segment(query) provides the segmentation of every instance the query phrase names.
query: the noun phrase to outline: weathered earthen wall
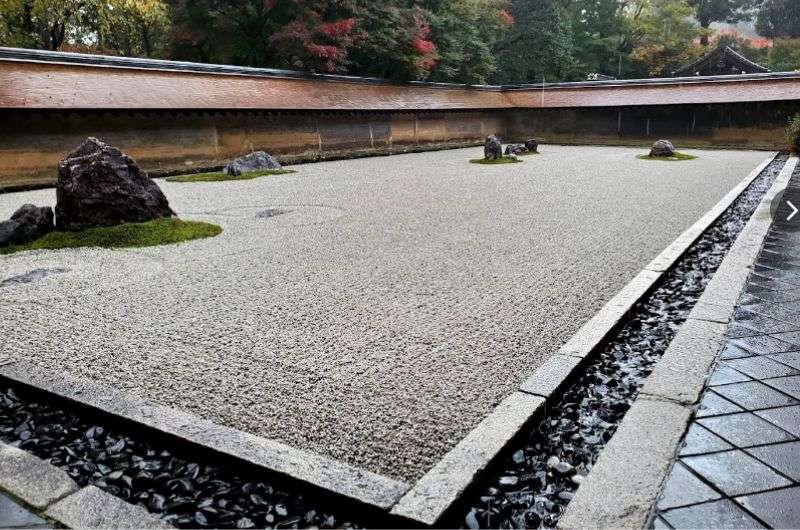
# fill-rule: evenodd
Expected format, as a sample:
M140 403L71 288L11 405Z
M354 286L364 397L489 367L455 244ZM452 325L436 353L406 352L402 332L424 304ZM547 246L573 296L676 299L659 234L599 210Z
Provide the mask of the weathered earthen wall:
M426 112L334 112L328 113L241 111L195 112L186 111L98 112L15 111L0 113L0 189L51 184L55 182L57 162L88 136L96 136L122 149L136 159L146 170L156 173L189 172L223 166L232 157L254 150L263 149L278 156L284 162L385 154L415 150L473 145L489 134L507 135L505 114L494 111Z
M789 116L800 113L800 102L760 102L727 104L618 107L569 109L522 109L508 113L507 129L512 138L534 137L545 142L572 144L646 145L660 138L670 139L678 146L753 149L787 149L785 130Z

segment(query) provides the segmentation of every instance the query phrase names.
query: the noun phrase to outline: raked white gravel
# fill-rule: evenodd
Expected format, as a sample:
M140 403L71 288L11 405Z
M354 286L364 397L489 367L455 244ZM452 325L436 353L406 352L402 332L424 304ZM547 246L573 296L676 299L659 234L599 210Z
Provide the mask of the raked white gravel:
M420 477L567 340L602 305L764 159L764 153L737 151L688 151L700 158L682 163L636 160L641 149L543 146L541 154L514 165L488 166L467 163L482 154L477 148L299 165L295 174L219 183L159 183L181 218L214 221L225 229L220 237L164 247L112 251L97 249L32 252L0 257L0 281L37 269L69 269L34 282L0 287L0 332L3 354L108 385L252 433L327 455L391 477L411 481ZM21 203L55 204L55 192L51 189L0 195L0 218L7 218ZM291 212L262 220L256 214L272 207Z

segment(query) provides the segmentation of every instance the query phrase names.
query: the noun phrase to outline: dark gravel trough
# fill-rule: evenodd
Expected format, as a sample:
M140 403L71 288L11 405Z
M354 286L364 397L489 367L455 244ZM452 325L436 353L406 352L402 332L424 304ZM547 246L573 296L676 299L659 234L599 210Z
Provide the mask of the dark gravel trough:
M278 479L244 469L229 459L179 446L148 431L130 431L117 425L115 421L82 409L68 412L62 404L48 399L39 392L6 384L0 387L0 440L25 450L63 469L81 486L94 485L131 503L143 506L163 520L180 528L348 528L356 525L327 508L331 503L322 496L305 495L289 488Z

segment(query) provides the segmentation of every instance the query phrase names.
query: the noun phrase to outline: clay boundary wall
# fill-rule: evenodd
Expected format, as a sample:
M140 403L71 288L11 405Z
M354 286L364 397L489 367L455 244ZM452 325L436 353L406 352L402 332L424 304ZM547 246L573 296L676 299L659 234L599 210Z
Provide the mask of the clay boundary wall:
M220 168L232 157L257 149L269 150L285 163L479 145L487 134L497 134L505 141L534 137L545 143L643 145L665 136L682 147L709 147L775 150L786 148L785 126L789 116L800 112L800 73L527 85L505 87L412 83L270 70L0 48L0 191L54 184L58 160L87 136L94 135L122 148L153 174L189 172Z

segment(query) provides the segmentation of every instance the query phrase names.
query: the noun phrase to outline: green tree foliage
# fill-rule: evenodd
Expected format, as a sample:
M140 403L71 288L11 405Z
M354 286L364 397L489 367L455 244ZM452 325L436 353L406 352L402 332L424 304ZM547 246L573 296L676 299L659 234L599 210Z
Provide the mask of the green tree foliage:
M628 44L631 58L640 76L655 76L668 75L671 71L696 59L702 52L693 42L701 34L700 30L691 19L694 11L685 0L631 0L626 9L628 29Z
M364 2L356 15L360 36L351 54L353 65L351 72L359 75L407 80L418 80L427 78L438 63L438 49L431 36L432 30L429 23L430 12L412 2Z
M772 38L789 38L800 37L800 5L798 5L798 0L764 0L759 10L756 21L756 28L761 35Z
M426 20L429 13L410 2L394 1L383 4L365 0L172 0L174 24L172 35L172 56L176 58L252 66L285 68L326 73L348 73L410 79L424 78L436 63L436 46L427 39L431 31Z
M495 50L497 54L498 70L493 79L498 83L535 83L573 78L576 74L577 63L575 59L571 23L567 11L561 3L550 0L515 0L511 5L510 15L514 18L514 24L506 36L497 43Z
M156 57L205 62L402 79L470 83L532 83L586 79L587 74L600 73L622 78L662 75L695 59L703 50L695 42L710 35L709 25L716 21L732 22L755 17L760 34L775 39L773 48L750 49L744 41L735 43L745 55L775 70L800 69L800 4L795 0L381 0L129 0L0 0L0 45Z
M89 49L100 52L150 56L160 54L166 41L165 37L169 22L167 6L159 0L0 0L0 45L19 46L53 50L58 50L66 46L72 49Z
M572 26L575 58L584 73L598 73L620 77L630 69L630 61L624 47L626 42L627 30L625 12L626 0L574 0L568 3Z
M493 48L496 42L514 26L515 20L508 10L508 0L443 0L430 14L431 39L437 48L438 60L429 80L440 81L456 81L464 83L487 83L498 68Z

